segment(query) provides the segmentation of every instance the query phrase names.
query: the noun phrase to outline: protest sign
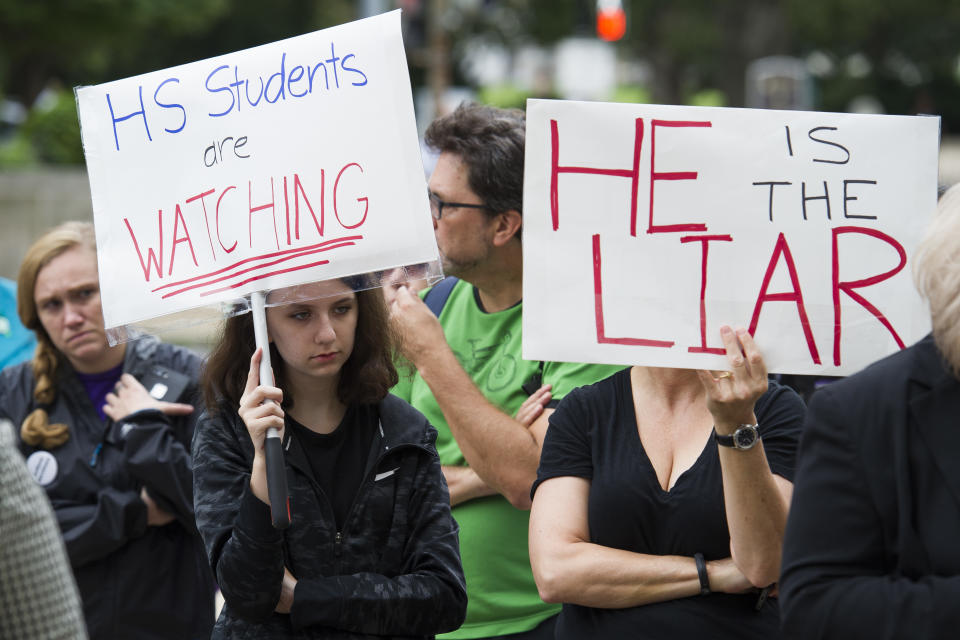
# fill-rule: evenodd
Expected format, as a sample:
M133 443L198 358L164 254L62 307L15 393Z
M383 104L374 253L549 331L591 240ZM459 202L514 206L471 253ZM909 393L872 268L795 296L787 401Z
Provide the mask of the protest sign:
M911 280L910 257L936 207L939 118L532 100L528 102L524 202L524 358L715 369L728 368L719 333L720 326L747 327L756 338L771 372L844 376L924 336L929 330L929 315Z
M195 63L76 90L93 205L105 322L108 329L193 308L236 299L251 292L436 260L437 256L413 112L410 83L400 31L400 12L394 12Z

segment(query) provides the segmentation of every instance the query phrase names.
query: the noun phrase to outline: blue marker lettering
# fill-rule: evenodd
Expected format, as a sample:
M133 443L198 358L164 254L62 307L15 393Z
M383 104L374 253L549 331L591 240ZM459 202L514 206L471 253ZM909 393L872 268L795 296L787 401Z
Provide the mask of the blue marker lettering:
M304 68L301 64L291 69L291 70L287 80L287 89L291 96L299 98L303 97L307 94L307 90L301 93L296 93L293 89L293 84L300 81L304 74Z
M335 43L331 42L331 57L324 62L330 63L332 66L334 74L336 88L339 88L339 82L337 72L337 62L341 59L335 55L334 48L334 44Z
M119 151L119 144L116 123L124 121L138 115L142 116L148 139L152 142L152 138L150 133L145 111L142 94L142 86L138 86L140 107L140 110L121 117L117 117L114 111L110 94L106 93L106 97L111 116L116 150Z
M263 97L264 93L264 86L262 77L258 78L260 82L260 88L255 101L251 100L249 91L250 81L248 78L245 82L245 93L247 102L252 106L257 106Z
M351 67L349 67L345 64L348 60L355 57L355 55L351 53L343 57L341 61L341 65L344 70L358 74L363 78L363 82L353 82L352 85L355 86L362 86L366 85L368 81L367 76L363 72L358 69Z
M236 104L238 113L241 109L242 102L240 92L240 86L244 83L239 78L239 70L237 66L234 66L234 70L235 80L229 86L235 90L236 94Z
M212 117L219 117L227 115L233 110L235 103L233 93L228 86L221 86L217 88L211 88L210 82L214 75L225 69L229 69L227 65L222 65L209 74L205 82L205 86L208 91L212 93L225 92L229 94L231 100L228 108L221 112L217 113L208 113Z
M186 111L182 104L176 103L172 103L168 104L160 101L158 97L161 90L167 83L174 82L178 83L180 82L178 78L173 77L165 80L158 86L154 94L154 100L159 107L166 108L173 108L180 109L182 113L182 121L179 127L175 129L165 128L168 133L178 133L184 129L186 122Z
M280 70L271 75L267 80L266 87L264 92L267 102L274 103L281 99L285 99L285 64L286 52L282 54ZM270 87L275 78L279 80L279 87L275 96L271 99L269 92Z
M319 62L313 67L308 70L308 91L312 93L313 89L313 83L314 75L318 68L322 68L324 77L325 83L326 88L329 89L329 80L326 67L323 62Z

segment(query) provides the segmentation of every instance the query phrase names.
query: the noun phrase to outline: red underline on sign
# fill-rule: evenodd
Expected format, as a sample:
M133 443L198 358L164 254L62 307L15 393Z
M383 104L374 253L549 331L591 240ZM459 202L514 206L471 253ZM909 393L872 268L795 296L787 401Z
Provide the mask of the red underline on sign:
M163 289L178 286L217 275L236 268L244 264L254 261L266 259L289 254L297 254L340 242L358 240L363 239L361 235L343 237L342 238L334 239L317 244L294 248L247 258L212 272L196 276L175 282L168 283L155 288L150 292L156 292Z
M231 279L249 272L256 271L290 260L315 253L326 251L346 246L351 246L356 243L345 240L344 242L293 254L230 274L215 279L202 282L165 294L162 298L164 299L178 294L187 291L212 285L218 282ZM300 267L289 269L291 271L301 268ZM219 292L224 289L218 289Z
M322 260L316 262L304 265L278 270L271 272L257 275L237 283L232 284L212 291L201 293L201 297L237 288L251 282L272 276L300 270L322 265L329 263L329 260Z
M362 239L362 236L349 236L316 245L278 252L250 258L240 261L235 264L213 272L156 288L153 292L172 286L194 282L195 284L164 294L162 300L190 290L204 287L248 273L252 271L257 271L279 263L316 253L343 247L355 245L354 239ZM247 262L269 258L281 255L280 258L212 279L208 278L231 270Z
M309 250L302 250L296 254L287 255L272 261L261 264L210 280L201 282L166 294L161 298L165 299L183 292L212 285L248 273L258 271L277 264L301 257L346 246L351 246L356 243L349 241L344 241L339 243ZM294 271L321 263L290 268L272 273L284 273L290 271ZM201 296L239 286L239 285L221 288L211 292L202 293ZM242 284L259 278L252 278L243 281Z

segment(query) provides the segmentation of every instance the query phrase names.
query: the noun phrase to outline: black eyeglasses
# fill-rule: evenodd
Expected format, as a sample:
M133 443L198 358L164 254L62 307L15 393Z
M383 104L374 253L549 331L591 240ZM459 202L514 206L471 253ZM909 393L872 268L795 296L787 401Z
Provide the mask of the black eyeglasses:
M428 191L428 195L432 217L436 220L441 220L444 207L457 208L489 209L488 205L480 204L463 203L453 202L447 202L442 200L435 194Z

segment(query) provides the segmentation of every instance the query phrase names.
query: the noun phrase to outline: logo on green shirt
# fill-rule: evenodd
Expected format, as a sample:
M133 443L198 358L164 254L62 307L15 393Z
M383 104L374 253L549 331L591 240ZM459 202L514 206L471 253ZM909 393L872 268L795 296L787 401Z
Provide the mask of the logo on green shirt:
M466 340L471 351L465 354L454 350L454 353L463 368L479 387L488 392L494 393L505 389L515 381L518 365L517 358L511 353L502 348L511 342L512 336L510 332L504 332L496 342L483 346L485 338L471 338ZM491 356L496 358L490 367Z

